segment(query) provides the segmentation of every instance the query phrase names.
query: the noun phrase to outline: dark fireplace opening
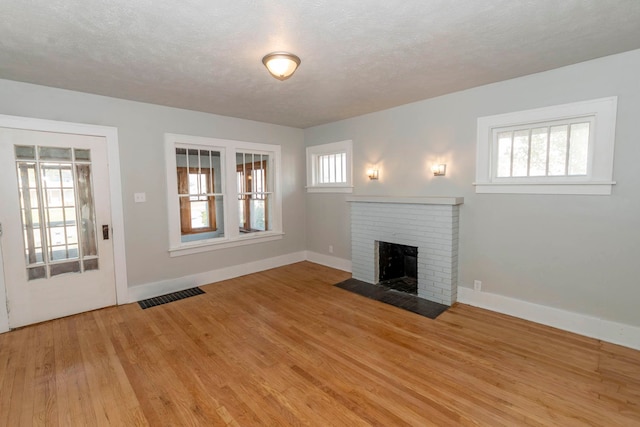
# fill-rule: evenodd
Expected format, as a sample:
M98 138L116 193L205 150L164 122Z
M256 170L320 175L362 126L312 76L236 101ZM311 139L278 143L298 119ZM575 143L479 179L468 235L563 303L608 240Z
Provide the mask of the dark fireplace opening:
M378 242L379 266L379 284L392 289L413 294L417 294L417 264L418 248L416 247L385 242Z

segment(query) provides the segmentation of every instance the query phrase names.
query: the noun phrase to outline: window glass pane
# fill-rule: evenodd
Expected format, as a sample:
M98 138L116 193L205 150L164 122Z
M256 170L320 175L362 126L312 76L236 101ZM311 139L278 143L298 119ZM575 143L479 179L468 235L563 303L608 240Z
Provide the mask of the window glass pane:
M196 173L189 173L188 178L188 193L191 194L198 195L196 194L201 194L200 182L202 181L198 178L200 178L200 174ZM196 196L195 200L197 200Z
M566 175L567 144L568 126L566 125L559 126L551 126L550 131L549 158L549 176L555 176Z
M62 167L61 168L61 175L62 187L65 188L74 188L73 175L71 168L71 166L64 166Z
M224 237L224 217L223 196L205 196L205 200L201 200L191 201L188 195L180 197L181 237L181 243L190 242L216 238L220 237Z
M80 227L80 234L83 256L97 256L96 226L95 219L94 202L92 190L91 173L91 166L88 164L76 164L77 193L78 199L78 212L80 216L78 220Z
M67 273L75 273L80 272L80 261L75 261L73 262L59 263L50 265L50 276L54 276Z
M43 182L42 183L45 188L52 187L61 187L61 181L60 170L56 164L43 164L41 172L42 174L42 178Z
M84 260L83 264L84 268L84 271L97 270L99 269L99 266L98 259L86 259L88 260Z
M540 128L532 129L531 134L530 165L529 176L546 176L547 154L547 146L548 128L546 127Z
M191 229L200 228L209 228L209 215L208 202L204 201L190 201L191 207L190 211L191 219Z
M75 159L79 161L89 161L90 159L90 150L86 149L74 149L74 151Z
M579 123L571 125L570 138L570 146L568 172L569 175L587 175L588 152L589 134L590 123Z
M318 157L319 163L319 177L318 182L323 183L328 183L328 157L325 155L323 155Z
M512 139L512 132L502 132L498 134L497 177L507 177L511 176L511 161Z
M222 179L221 156L221 151L211 151L209 156L212 170L210 177L213 183L210 188L211 188L210 193L221 194L222 192Z
M241 195L239 195L238 200L238 210L239 218L238 216L239 224L239 228L241 232L247 229L247 225L246 221L247 215L245 211L245 207L247 198L247 196Z
M67 189L63 190L63 204L68 207L73 206L75 206L75 193L74 189Z
M44 266L41 266L37 267L32 267L27 269L28 279L28 280L32 280L44 278L46 277L46 267Z
M336 154L332 154L328 156L329 171L328 176L329 182L334 183L336 182L336 172L335 168L336 164Z
M191 168L196 168L196 170L199 166L199 150L195 149L187 149L188 157L187 162L188 160L188 167Z
M258 231L265 231L265 200L259 200L255 199L251 201L251 229Z
M16 159L28 159L35 160L35 146L15 146L15 155Z
M529 145L529 130L522 130L514 132L512 164L512 176L517 177L523 177L528 175Z
M49 189L51 190L46 190L46 197L47 205L50 207L58 207L62 206L62 191L59 189Z
M39 155L40 159L45 160L72 160L72 152L71 148L53 147L38 147Z

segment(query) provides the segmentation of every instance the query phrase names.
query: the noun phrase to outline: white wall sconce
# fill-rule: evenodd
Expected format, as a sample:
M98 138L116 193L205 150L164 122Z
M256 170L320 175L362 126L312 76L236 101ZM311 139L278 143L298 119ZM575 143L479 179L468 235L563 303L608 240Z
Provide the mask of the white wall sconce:
M431 167L432 173L433 171L434 176L445 176L446 174L446 164L435 164Z
M374 168L369 168L367 171L367 175L370 180L377 180L378 178L378 169Z

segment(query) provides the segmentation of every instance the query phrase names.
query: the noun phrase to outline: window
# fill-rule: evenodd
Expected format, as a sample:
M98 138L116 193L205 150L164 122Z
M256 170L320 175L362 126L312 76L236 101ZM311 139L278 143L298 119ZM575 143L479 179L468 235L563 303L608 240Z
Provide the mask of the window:
M613 163L617 98L608 98L479 118L476 169L476 193L582 194L611 194Z
M339 142L315 146L307 147L307 192L352 192L352 141L348 140Z
M182 255L220 248L254 243L282 238L281 213L281 199L279 191L279 172L280 146L170 134L165 134L165 141L169 214L170 252L172 256Z
M71 148L67 147L23 146L15 146L16 163L17 169L28 280L43 279L66 273L78 273L98 269L98 256L96 236L95 211L93 194L91 152L87 149Z
M220 171L220 151L215 151L190 148L176 147L175 152L176 161L178 197L180 210L181 242L200 240L207 238L223 236L223 230L218 230L216 219L216 199L218 199L218 205L222 205L222 196L220 186L216 189L215 182L221 182Z
M268 173L269 155L265 154L241 152L236 154L237 196L238 200L239 226L240 233L248 233L260 231L265 231L269 229L269 202L273 193L268 190L269 173Z

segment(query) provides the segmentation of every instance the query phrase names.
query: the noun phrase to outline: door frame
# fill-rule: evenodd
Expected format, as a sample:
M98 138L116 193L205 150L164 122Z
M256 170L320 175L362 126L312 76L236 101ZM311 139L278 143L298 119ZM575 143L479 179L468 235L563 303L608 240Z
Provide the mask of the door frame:
M110 192L111 218L114 259L114 269L116 292L116 301L118 305L128 303L128 285L126 271L125 240L123 206L120 167L118 131L115 127L49 120L0 114L0 127L27 130L95 136L106 138L107 150ZM0 245L0 333L9 331L9 320L7 308L6 290L2 258L2 249Z

